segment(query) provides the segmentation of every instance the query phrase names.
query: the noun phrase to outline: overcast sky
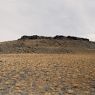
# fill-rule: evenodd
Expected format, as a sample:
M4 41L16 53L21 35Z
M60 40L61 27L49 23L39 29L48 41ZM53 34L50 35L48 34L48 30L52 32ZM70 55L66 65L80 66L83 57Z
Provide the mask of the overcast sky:
M62 35L70 35L82 37L87 37L95 41L95 0L0 0L0 41L13 40L14 40L18 38L23 35L31 35L35 34L40 35L45 35L52 36L57 34Z

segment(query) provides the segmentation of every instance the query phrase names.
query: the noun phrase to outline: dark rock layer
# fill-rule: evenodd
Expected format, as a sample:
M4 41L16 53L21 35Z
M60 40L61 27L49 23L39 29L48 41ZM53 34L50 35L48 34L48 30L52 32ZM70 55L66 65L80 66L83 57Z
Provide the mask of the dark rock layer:
M76 37L72 36L69 36L57 35L53 37L40 36L36 35L30 36L23 35L25 36L22 36L19 40L34 39L57 39L62 40L66 39L71 40L76 40L89 41L89 39L85 38Z

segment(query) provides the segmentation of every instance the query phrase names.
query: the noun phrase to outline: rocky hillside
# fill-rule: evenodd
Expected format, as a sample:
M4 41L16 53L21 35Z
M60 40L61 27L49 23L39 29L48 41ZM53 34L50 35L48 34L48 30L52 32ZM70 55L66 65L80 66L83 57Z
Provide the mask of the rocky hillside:
M72 37L74 36L67 36L67 37L62 35L58 35L53 37L49 37L41 36L34 35L32 36L22 36L20 39L13 41L4 42L0 43L0 53L69 53L84 52L94 52L95 50L95 42L88 41L90 40L86 38Z

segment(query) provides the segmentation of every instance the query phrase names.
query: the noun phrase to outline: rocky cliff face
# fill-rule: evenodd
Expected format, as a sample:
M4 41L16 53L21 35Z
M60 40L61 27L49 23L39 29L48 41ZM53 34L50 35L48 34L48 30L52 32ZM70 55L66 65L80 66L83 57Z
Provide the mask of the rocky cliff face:
M61 35L57 35L53 37L40 36L36 35L30 36L23 35L25 36L22 36L19 40L34 39L54 39L65 40L63 39L72 40L77 40L88 41L90 40L86 38L82 38L71 36L66 36L68 37Z

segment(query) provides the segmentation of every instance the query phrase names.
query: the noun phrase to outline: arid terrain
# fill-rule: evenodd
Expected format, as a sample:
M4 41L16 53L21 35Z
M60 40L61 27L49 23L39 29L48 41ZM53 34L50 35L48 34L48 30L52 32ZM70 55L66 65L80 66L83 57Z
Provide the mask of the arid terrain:
M0 44L0 53L2 54L19 53L17 54L22 53L34 53L41 54L39 53L50 54L58 54L73 53L78 53L83 52L81 53L90 52L95 53L95 42L89 41L89 39L83 38L73 37L69 36L67 37L58 35L54 37L50 37L40 36L35 35L33 36L22 36L20 39L12 41L2 42Z
M95 54L89 53L87 54L1 54L0 57L0 95L95 95Z
M0 45L0 95L95 95L95 42L93 42L89 41L89 39L73 37L67 36L69 37L59 36L52 37L36 36L24 36L19 39L14 41L1 42Z

